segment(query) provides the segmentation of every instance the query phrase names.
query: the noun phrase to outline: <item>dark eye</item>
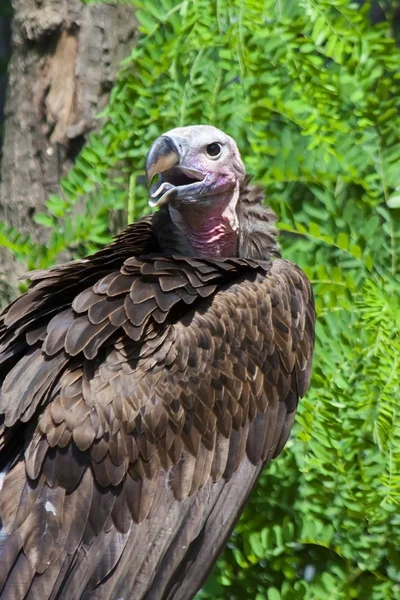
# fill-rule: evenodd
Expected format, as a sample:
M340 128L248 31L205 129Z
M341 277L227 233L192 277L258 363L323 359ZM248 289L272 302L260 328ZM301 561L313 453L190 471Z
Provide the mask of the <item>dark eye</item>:
M221 152L221 146L219 143L215 142L210 144L206 147L206 151L209 156L214 158L218 156Z

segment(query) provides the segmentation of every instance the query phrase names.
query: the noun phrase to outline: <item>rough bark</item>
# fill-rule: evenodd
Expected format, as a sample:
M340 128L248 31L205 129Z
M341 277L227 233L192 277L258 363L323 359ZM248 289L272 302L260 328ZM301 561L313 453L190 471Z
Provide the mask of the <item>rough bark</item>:
M12 42L13 50L9 66L9 77L5 111L5 122L0 201L0 218L23 233L38 239L39 232L33 221L34 213L42 209L49 194L59 192L59 180L71 167L89 132L100 125L95 117L106 103L121 59L128 54L134 43L135 23L132 7L105 4L84 5L78 0L13 0L14 17L12 27ZM0 249L0 267L3 272L3 278L11 288L11 294L16 286L16 266L8 252Z
M2 145L2 127L4 108L5 97L6 79L7 79L5 66L10 52L10 22L11 20L7 13L8 13L7 9L9 6L8 0L5 0L4 5L0 10L0 149Z

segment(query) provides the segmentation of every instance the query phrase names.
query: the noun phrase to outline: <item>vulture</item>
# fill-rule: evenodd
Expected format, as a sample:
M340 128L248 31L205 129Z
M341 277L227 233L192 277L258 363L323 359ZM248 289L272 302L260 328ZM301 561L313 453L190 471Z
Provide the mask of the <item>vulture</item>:
M314 338L315 311L310 283L298 266L279 257L274 213L263 205L263 190L249 182L235 140L213 126L199 125L173 129L155 140L145 161L150 205L159 209L123 230L112 243L91 256L45 270L30 272L30 289L6 308L0 318L0 597L9 600L191 600L200 589L236 523L264 465L280 453L289 436L298 402L309 386Z

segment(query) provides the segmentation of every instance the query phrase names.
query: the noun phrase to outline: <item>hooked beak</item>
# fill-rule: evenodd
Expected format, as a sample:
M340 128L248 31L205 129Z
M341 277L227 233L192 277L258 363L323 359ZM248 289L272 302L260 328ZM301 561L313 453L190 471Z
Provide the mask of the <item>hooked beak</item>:
M187 140L162 134L152 145L146 157L146 175L147 181L150 186L150 196L149 203L151 207L159 207L172 200L185 198L196 192L200 193L205 175L185 165L185 157L189 148ZM155 175L159 175L158 181L152 183Z
M161 173L169 169L179 162L180 156L178 148L176 146L174 141L171 137L163 135L156 140L152 145L147 155L145 168L147 183L150 184L155 174Z

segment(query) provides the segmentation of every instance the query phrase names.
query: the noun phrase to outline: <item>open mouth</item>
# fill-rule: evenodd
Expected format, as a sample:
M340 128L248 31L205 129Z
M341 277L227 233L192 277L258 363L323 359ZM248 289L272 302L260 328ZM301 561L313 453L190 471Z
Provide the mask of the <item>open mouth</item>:
M180 194L194 190L194 186L198 186L203 180L205 176L201 173L193 170L178 166L175 166L159 174L158 180L151 184L149 205L153 207L158 207L175 198Z

